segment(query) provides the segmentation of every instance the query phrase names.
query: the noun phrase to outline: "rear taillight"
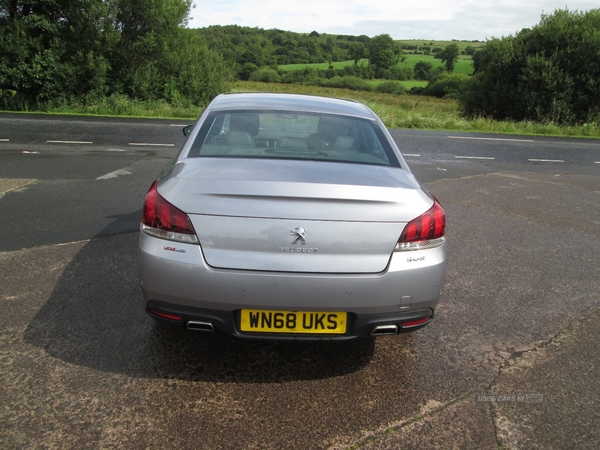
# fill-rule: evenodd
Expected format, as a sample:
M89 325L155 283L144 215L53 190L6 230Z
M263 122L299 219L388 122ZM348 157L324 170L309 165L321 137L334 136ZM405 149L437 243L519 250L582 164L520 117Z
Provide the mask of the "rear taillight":
M157 191L157 181L155 181L150 188L145 198L144 203L142 221L142 231L152 236L164 239L193 244L197 244L198 240L196 234L189 218L186 214L165 200Z
M445 213L442 207L438 201L434 198L434 204L429 210L417 218L409 222L405 227L395 247L395 251L403 251L420 250L437 247L441 245L445 242Z

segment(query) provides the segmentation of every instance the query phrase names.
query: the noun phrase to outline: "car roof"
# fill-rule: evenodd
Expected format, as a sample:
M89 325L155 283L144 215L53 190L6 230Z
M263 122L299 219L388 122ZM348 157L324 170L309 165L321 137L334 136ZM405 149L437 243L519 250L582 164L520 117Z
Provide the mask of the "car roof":
M358 117L373 120L377 119L375 115L368 107L359 102L325 97L295 94L273 93L235 93L231 94L221 94L214 99L209 106L209 109L214 111L223 110L260 110L293 111L317 113L335 114Z

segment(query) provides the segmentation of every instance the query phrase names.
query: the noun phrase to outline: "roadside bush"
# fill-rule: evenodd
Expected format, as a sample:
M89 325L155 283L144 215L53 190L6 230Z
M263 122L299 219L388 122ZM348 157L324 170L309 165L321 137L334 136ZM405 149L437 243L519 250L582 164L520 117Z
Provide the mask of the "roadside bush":
M490 40L483 49L475 53L474 58L476 73L464 94L460 98L460 108L468 116L481 116L498 120L531 121L564 125L575 125L600 121L600 68L598 52L600 45L600 9L593 9L586 12L572 12L566 10L557 10L551 15L543 15L539 24L530 29L523 29L514 36Z
M145 101L165 100L170 103L201 106L209 102L214 96L229 89L232 72L220 54L209 49L203 38L194 30L186 29L181 25L186 24L192 2L175 0L101 1L72 2L52 0L20 1L2 1L0 8L0 108L23 109L39 109L49 105L64 105L98 101L113 96Z
M432 79L424 90L422 94L442 98L458 98L466 91L470 78L468 75L462 74L453 74L444 72L435 79Z

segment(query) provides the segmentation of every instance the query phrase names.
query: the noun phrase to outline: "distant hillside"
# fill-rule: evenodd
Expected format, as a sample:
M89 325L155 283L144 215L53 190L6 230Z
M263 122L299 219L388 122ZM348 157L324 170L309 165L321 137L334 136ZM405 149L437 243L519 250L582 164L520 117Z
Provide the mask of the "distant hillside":
M242 66L248 63L261 67L272 66L283 66L293 64L306 64L331 63L354 60L354 54L362 48L365 53L362 57L368 57L368 48L373 38L363 35L358 36L325 34L314 31L310 33L298 33L276 29L267 30L260 28L243 27L235 25L215 26L197 29L198 33L205 38L210 49L217 51L229 62ZM456 43L461 51L463 59L470 59L470 54L486 44L478 41L453 41L397 40L396 43L404 55L415 54L432 55L442 50L448 43Z

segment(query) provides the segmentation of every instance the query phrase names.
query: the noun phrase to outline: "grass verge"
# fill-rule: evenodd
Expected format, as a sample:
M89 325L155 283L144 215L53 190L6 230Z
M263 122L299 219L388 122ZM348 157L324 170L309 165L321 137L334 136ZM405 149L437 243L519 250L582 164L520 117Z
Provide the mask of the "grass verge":
M528 122L497 121L484 118L466 119L460 113L457 100L451 99L441 99L425 96L383 94L379 93L311 86L272 83L250 82L237 82L233 89L234 92L283 92L325 96L342 98L359 101L367 105L379 116L388 128L399 128L477 132L499 134L512 134L600 138L600 124L590 124L569 127Z
M172 105L163 100L151 101L141 101L129 98L128 96L119 94L110 95L112 96L86 101L77 101L72 103L56 102L57 103L50 102L39 106L38 109L29 111L7 111L5 112L30 113L38 114L43 113L62 115L104 116L121 117L152 118L169 118L196 119L203 109L192 105Z
M504 134L559 136L600 138L600 125L596 123L569 127L529 122L498 121L482 118L468 119L461 116L457 101L452 99L440 99L426 96L398 95L325 87L259 82L238 82L232 86L232 92L281 92L327 96L359 101L370 107L383 121L388 128L396 128L474 132ZM42 109L30 112L38 113L149 118L174 118L194 120L200 115L201 108L184 105L171 105L164 101L144 102L130 99L125 96L114 95L88 104L82 103L70 105L45 105Z

